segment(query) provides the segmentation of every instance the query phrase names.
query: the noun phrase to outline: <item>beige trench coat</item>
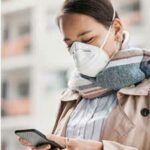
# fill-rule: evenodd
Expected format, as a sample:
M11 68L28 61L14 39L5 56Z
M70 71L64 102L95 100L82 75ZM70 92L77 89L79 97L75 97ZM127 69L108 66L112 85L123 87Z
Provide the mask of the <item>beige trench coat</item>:
M102 134L100 138L99 139L103 144L103 149L106 150L150 150L150 79L145 79L144 81L136 86L128 87L120 89L117 93L118 104L116 108L112 111L108 117ZM70 114L71 114L77 105L78 103L82 98L79 94L71 91L72 90L66 89L62 94L60 98L61 103L58 112L56 120L54 127L52 131L52 134L60 135L65 137L66 126L69 119Z

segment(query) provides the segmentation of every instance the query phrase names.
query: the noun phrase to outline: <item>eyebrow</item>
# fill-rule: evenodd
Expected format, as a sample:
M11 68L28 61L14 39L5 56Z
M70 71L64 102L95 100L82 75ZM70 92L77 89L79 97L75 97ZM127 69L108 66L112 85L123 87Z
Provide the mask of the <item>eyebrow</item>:
M85 31L81 33L80 33L76 36L79 36L77 37L85 35L93 31L91 30L87 30L89 31ZM67 38L64 38L64 41L69 41L71 39Z

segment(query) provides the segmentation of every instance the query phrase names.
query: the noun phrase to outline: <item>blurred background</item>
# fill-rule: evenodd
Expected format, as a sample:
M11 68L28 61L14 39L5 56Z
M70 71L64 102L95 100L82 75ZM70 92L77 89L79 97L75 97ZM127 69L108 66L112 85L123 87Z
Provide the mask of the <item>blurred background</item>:
M58 14L63 1L63 0L56 1L52 0L1 0L1 6L2 29L1 31L2 41L1 58L2 62L1 69L2 74L1 87L1 150L26 150L28 149L20 145L13 131L17 129L35 128L47 135L50 133L54 123L59 103L59 97L62 92L67 86L67 81L72 68L73 62L69 56L66 46L63 42L62 37L56 24L55 19ZM149 40L150 36L150 13L149 8L150 4L150 0L114 0L114 3L124 23L125 27L130 33L131 45L146 48L150 48L150 44Z

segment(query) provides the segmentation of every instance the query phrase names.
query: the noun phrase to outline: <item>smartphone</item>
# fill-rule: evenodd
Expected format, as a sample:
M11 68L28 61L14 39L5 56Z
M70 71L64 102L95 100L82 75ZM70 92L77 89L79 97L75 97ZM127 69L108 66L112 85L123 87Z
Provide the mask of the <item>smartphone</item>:
M24 130L15 130L15 134L20 137L25 139L31 143L32 145L36 147L41 146L45 144L49 144L51 145L51 149L60 148L58 149L63 149L65 148L61 145L51 140L47 139L47 137L39 131L35 129L26 129Z

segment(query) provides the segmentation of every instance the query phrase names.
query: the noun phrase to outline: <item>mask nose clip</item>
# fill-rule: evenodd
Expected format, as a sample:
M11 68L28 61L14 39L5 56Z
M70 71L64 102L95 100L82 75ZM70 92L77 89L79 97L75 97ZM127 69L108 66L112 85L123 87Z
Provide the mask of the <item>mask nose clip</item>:
M77 45L78 42L74 42L71 46L69 50L69 52L72 56L75 52L76 49L77 51L77 47L78 43Z

